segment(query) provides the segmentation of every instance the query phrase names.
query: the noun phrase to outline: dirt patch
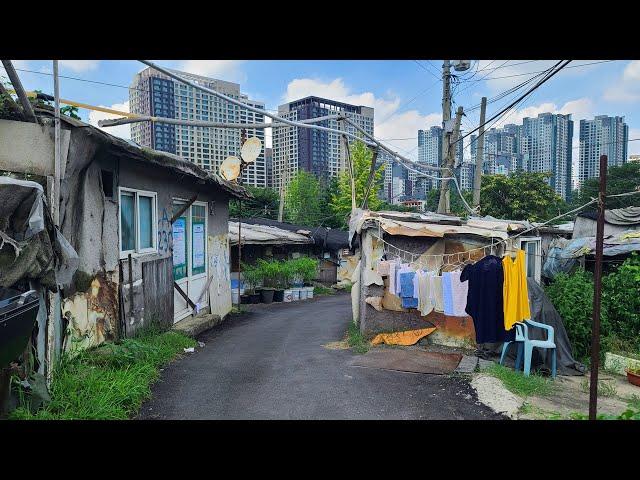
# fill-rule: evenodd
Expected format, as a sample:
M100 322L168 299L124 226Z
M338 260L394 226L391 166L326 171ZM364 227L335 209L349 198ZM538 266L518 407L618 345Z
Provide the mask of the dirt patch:
M337 341L328 343L324 345L322 345L323 347L332 350L345 350L350 348L347 340L340 340L342 341Z

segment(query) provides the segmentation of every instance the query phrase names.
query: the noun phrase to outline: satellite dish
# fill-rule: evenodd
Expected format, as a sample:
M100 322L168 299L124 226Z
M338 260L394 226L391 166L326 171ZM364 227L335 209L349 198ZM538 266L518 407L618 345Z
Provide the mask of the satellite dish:
M229 156L224 160L220 166L219 171L221 176L226 180L231 181L236 179L239 177L241 169L241 161L239 157L233 156Z
M255 161L259 155L262 149L262 143L260 139L256 137L252 137L246 140L241 149L241 154L242 160L246 163L251 163Z

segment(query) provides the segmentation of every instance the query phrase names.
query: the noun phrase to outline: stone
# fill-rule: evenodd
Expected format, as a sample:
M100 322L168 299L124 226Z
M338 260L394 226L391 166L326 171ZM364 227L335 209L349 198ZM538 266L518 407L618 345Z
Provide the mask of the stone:
M214 314L201 314L194 317L188 317L174 324L173 329L188 336L195 337L201 333L212 328L222 322L223 319L218 315Z

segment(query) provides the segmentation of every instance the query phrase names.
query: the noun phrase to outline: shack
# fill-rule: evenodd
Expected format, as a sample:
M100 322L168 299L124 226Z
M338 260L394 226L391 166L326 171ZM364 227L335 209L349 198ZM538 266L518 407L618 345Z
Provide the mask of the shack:
M361 332L368 338L380 333L437 328L429 337L436 343L452 346L475 346L475 332L472 319L468 316L449 316L435 310L423 317L416 309L403 308L399 297L389 291L389 280L378 273L378 264L383 259L398 259L405 263L422 265L445 272L459 268L467 261L476 261L489 254L501 255L504 251L504 241L512 238L514 248L524 249L527 276L539 281L541 268L540 256L541 240L535 231L523 233L534 227L526 221L503 220L490 217L472 217L465 221L457 217L431 213L377 212L358 210L350 221L350 239L359 238L360 246L359 250L360 260L353 277L352 300L354 318L358 318Z
M553 279L558 273L568 273L579 267L593 271L595 263L596 225L597 214L593 212L584 212L577 215L571 238L556 238L549 244L549 251L544 261L543 274L546 279ZM625 208L606 210L604 217L604 237L603 254L606 258L604 265L605 273L626 260L633 252L640 251L640 207L627 207Z
M61 175L59 207L59 229L77 253L77 270L70 280L59 285L57 291L45 299L48 321L46 345L49 367L60 350L78 350L132 334L140 328L153 322L169 326L192 314L202 311L223 317L231 311L228 232L228 203L230 198L249 198L246 190L177 156L141 147L77 120L62 115ZM36 108L37 122L0 120L0 170L41 179L46 188L47 199L51 199L54 169L53 124L52 111Z
M266 239L261 241L262 247L255 246L251 248L242 250L242 260L251 263L256 258L275 258L279 259L294 258L301 255L311 256L319 259L320 263L319 272L317 280L327 284L333 284L347 275L341 271L349 266L348 257L352 257L349 247L348 231L320 226L316 227L303 226L264 218L242 218L242 228L243 232L246 224L253 235L273 234L277 239L268 244L264 243ZM234 233L231 232L231 221L230 224L230 243L237 246L237 222L234 223ZM233 266L237 265L237 248L233 248L232 253ZM301 237L305 237L306 241L302 241ZM254 246L259 243L254 241Z

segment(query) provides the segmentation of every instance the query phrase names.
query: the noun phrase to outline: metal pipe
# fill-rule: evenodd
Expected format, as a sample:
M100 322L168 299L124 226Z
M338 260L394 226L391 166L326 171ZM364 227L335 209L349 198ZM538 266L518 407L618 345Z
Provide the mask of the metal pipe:
M184 120L166 117L146 116L137 116L133 118L106 119L98 121L98 126L103 127L108 127L148 121L156 123L161 123L186 126L221 128L234 128L238 129L251 128L268 128L289 126L283 123L240 123L218 122L213 122L193 120ZM300 121L302 123L309 124L332 119L338 119L340 115L329 115Z
M170 77L194 88L222 99L228 102L264 116L271 118L276 121L295 127L309 128L339 134L344 134L340 130L316 125L305 124L299 121L294 121L283 118L262 109L255 107L216 91L208 88L186 79L175 73L165 68L158 66L152 62L144 60L139 61L158 71ZM352 134L344 133L348 136L357 140L363 140Z
M605 204L606 192L607 168L607 156L603 154L600 158L599 187L598 208L594 273L593 321L592 325L590 379L589 414L589 420L596 420L597 410L598 373L599 365L600 343L600 325L603 251Z
M33 122L37 122L33 108L28 98L15 69L10 60L2 60L3 65L20 101L27 119Z

